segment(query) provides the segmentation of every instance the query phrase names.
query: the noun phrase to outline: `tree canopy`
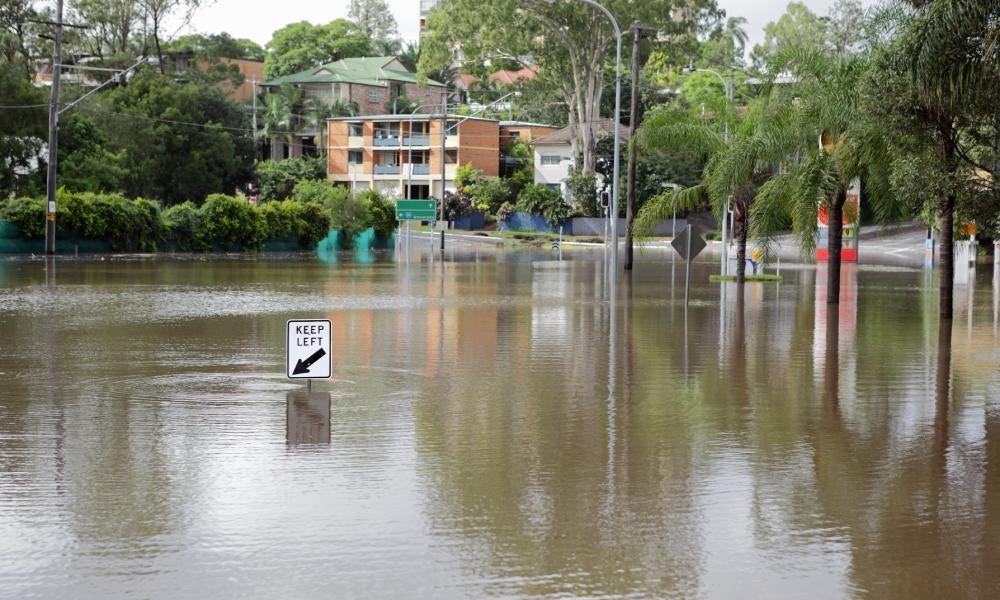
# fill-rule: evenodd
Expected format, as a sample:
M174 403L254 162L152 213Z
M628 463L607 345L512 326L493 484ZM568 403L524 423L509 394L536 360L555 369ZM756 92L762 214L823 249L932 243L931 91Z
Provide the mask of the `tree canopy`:
M325 25L314 25L304 21L290 24L274 32L272 39L266 44L265 73L268 78L276 78L340 59L370 55L372 51L372 41L357 24L343 19L339 19Z

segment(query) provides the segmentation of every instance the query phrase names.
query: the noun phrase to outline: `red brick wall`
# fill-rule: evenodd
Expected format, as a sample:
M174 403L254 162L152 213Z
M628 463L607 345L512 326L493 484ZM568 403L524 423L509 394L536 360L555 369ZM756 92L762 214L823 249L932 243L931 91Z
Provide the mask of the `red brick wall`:
M391 105L390 98L390 91L388 87L370 86L359 84L349 84L349 97L351 102L357 103L360 115L376 115L388 113L387 106ZM378 102L371 102L368 98L368 90L376 90L379 98Z
M339 175L348 174L348 123L340 121L330 121L328 125L328 175Z
M463 122L458 126L459 136L458 163L463 165L471 163L474 168L482 170L484 176L495 177L499 175L499 124L494 121L482 121L471 119Z

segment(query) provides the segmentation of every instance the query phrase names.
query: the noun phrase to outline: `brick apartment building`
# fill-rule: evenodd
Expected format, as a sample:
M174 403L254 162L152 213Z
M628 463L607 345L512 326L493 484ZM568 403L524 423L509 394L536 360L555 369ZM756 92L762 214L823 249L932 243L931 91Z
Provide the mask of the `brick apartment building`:
M262 86L269 91L275 91L283 85L292 85L303 92L303 101L318 100L331 107L338 102L355 107L358 115L384 115L396 112L398 98L403 97L418 104L441 103L447 94L447 86L429 79L423 84L417 83L417 75L406 68L395 56L348 58L264 82ZM284 146L288 140L283 137L272 138L272 159L303 155L303 149L313 144L319 132L305 131L296 132L295 137L302 140L303 144L294 144L289 148Z
M439 197L441 190L441 140L443 120L440 115L397 115L334 118L328 122L328 176L332 182L349 185L353 191L375 189L391 197L426 198ZM489 178L499 175L501 127L497 120L448 114L444 156L445 190L453 190L457 166L470 164Z

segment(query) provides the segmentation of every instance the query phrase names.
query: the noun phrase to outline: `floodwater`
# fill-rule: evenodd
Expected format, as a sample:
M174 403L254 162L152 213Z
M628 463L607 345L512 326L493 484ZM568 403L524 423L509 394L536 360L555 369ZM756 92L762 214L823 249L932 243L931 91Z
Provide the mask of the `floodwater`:
M826 311L823 274L810 267L785 267L783 284L749 284L741 302L732 286L707 283L715 261L695 263L690 305L684 310L684 270L661 254L643 253L635 273L610 286L599 253L570 253L560 262L547 251L468 251L443 264L425 255L403 264L382 256L339 260L192 259L36 260L0 259L0 598L537 598L999 598L1000 592L1000 292L986 268L957 292L953 326L938 332L936 282L921 270L846 266L840 310ZM284 377L284 326L289 317L332 320L334 379L306 387Z

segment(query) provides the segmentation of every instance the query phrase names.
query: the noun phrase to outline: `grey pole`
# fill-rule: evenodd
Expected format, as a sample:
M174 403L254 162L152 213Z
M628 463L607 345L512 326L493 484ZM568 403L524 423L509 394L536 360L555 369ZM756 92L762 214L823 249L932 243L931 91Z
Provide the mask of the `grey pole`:
M58 125L61 67L63 0L57 0L56 7L56 27L53 57L53 76L49 114L47 182L47 201L45 251L47 255L55 255L56 229L56 205Z
M620 123L621 101L621 69L622 35L618 22L610 11L602 5L593 0L578 0L596 8L606 15L612 25L616 39L616 72L615 93L614 130L613 179L611 217L611 263L617 275L618 261L618 233L620 161Z
M686 244L687 248L686 255L687 255L686 262L685 297L685 307L687 306L689 297L689 287L691 262L691 240L692 228L690 224L687 227L687 240Z
M441 194L440 217L441 222L445 223L445 197L446 175L446 159L445 161L446 145L447 113L447 103L445 102L443 106L441 129L441 155L440 159L441 173ZM443 254L445 248L445 230L441 229L440 249Z

